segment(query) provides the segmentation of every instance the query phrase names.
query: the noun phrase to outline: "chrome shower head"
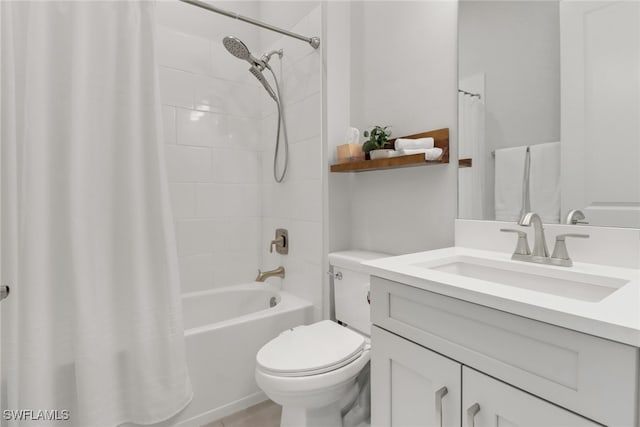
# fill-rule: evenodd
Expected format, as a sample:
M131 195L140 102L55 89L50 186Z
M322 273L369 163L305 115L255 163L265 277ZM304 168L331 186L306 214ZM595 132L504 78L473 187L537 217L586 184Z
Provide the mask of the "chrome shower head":
M270 58L270 56L277 53L281 56L281 52L276 51L272 52L267 56L265 56L266 60L267 61L255 58L250 52L247 46L239 39L233 36L227 36L223 38L223 45L231 54L240 59L245 60L251 64L251 66L249 70L263 86L267 91L269 95L273 98L275 102L279 102L275 93L269 84L262 72L268 65L267 63Z
M223 40L223 45L230 53L236 57L247 61L253 63L251 54L247 46L239 39L233 36L226 36Z

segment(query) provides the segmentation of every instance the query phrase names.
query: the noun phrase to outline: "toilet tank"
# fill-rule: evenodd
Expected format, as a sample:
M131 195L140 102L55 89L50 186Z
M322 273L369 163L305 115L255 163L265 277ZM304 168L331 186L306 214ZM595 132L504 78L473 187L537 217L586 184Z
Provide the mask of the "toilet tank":
M334 299L336 320L340 321L351 328L369 336L371 331L370 314L370 306L367 300L370 285L369 276L360 264L361 262L391 256L387 254L365 251L352 250L348 251L336 252L328 254L329 262L333 269L334 287Z

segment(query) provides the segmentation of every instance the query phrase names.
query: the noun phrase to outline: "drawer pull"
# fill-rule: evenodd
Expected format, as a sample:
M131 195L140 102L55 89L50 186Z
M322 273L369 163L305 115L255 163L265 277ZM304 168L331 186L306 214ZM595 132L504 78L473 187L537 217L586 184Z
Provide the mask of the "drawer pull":
M467 409L467 426L470 427L475 427L475 416L480 410L480 406L477 402Z
M446 394L447 395L448 391L447 387L442 387L435 392L435 417L436 425L443 426L442 407L442 400Z

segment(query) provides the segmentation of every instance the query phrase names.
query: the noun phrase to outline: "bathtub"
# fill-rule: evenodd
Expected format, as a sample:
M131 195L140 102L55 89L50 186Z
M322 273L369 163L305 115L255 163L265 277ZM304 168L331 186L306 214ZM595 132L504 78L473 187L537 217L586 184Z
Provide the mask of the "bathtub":
M189 426L198 426L214 421L267 399L254 381L255 355L262 346L284 330L298 325L311 323L313 308L311 303L264 283L256 282L217 289L183 294L183 312L188 366L195 395L190 405L173 420L172 425Z

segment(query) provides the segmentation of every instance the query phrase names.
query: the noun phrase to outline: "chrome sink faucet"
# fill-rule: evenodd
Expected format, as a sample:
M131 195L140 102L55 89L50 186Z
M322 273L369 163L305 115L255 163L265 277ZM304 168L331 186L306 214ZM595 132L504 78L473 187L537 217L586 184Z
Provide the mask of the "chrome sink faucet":
M541 218L535 213L529 212L522 216L518 224L529 228L532 224L534 228L534 243L533 252L529 248L527 234L523 231L512 229L501 229L502 232L513 232L518 234L518 242L515 250L511 258L514 260L570 267L573 263L568 253L565 242L566 237L584 238L588 238L589 234L582 234L570 233L557 235L553 254L549 256L543 224Z
M534 229L534 244L531 256L535 262L542 262L549 257L549 253L544 232L544 229L542 221L538 214L532 212L528 212L522 216L518 224L522 226L529 226L533 225Z

